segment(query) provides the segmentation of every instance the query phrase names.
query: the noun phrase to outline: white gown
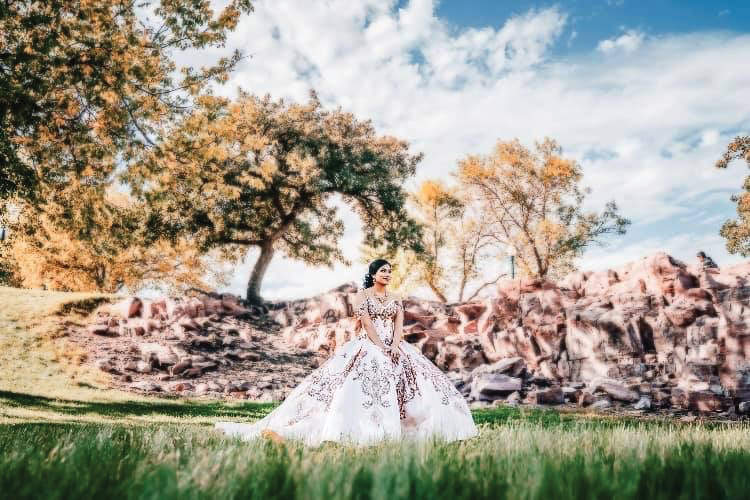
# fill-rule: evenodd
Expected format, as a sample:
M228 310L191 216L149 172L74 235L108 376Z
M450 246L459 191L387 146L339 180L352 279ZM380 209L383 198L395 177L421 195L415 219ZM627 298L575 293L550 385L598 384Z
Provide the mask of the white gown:
M326 362L302 380L271 413L255 423L218 422L214 425L228 435L251 439L256 437L267 428L286 438L298 439L309 445L317 445L325 441L344 442L355 445L369 445L385 439L417 438L422 439L434 436L449 441L467 439L478 434L466 401L448 378L414 346L402 340L399 344L400 355L397 364L371 341L362 327L359 335L339 347ZM384 303L367 295L357 309L356 314L368 313L381 340L387 345L392 344L396 314L404 307L399 299L387 299Z

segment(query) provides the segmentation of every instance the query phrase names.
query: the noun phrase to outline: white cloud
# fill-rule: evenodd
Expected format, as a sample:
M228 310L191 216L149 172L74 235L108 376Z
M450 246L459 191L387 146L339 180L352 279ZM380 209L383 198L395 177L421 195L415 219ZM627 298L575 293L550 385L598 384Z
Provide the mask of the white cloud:
M718 143L720 135L719 131L715 129L706 129L701 134L701 138L700 143L701 147L710 147L715 145Z
M618 51L622 51L627 53L635 50L640 47L645 37L644 34L635 30L628 30L627 32L616 38L603 40L599 43L597 49L605 53L612 53Z
M315 88L326 106L341 106L362 118L371 118L380 132L402 137L426 155L408 189L426 178L445 178L455 169L456 160L468 153L488 153L496 140L516 137L529 145L547 135L560 141L566 155L577 158L584 168L584 183L593 189L586 208L600 210L605 202L615 198L624 215L643 225L672 222L686 234L669 248L670 240L633 241L626 235L606 252L590 254L603 263L634 259L652 250L690 248L697 240L708 253L722 255L718 228L695 227L686 220L740 188L745 172L739 167L719 171L712 166L731 137L750 130L750 75L740 63L750 48L750 36L727 33L703 33L647 37L633 30L601 43L591 52L554 56L550 49L564 44L571 35L566 13L557 8L529 11L495 27L458 29L435 17L433 1L414 1L399 9L395 0L304 2L258 0L253 14L243 20L227 44L253 53L219 92L233 96L238 86L257 93L300 100L306 99L310 88ZM311 269L276 255L266 275L275 277L267 295L307 291L311 295L351 279L359 280L364 268L355 264L354 269ZM355 256L362 233L348 225L344 250ZM344 212L347 222L356 220L355 214Z

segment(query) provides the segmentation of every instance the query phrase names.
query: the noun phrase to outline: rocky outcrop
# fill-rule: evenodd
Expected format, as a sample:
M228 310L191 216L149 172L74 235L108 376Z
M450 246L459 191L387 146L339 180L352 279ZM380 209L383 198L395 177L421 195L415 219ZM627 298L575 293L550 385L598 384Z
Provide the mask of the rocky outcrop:
M202 295L193 297L167 298L152 300L131 297L98 308L89 318L90 324L83 326L69 325L69 337L87 351L95 367L110 374L112 383L120 388L142 392L159 392L195 396L224 397L267 401L283 399L321 360L314 354L289 347L278 333L279 325L269 318L266 309L244 307L239 299L230 295Z
M750 397L750 262L717 271L689 267L661 251L615 269L596 272L573 272L558 283L535 280L509 280L498 284L495 296L471 303L448 305L411 298L405 299L404 336L444 371L453 372L452 378L471 401L491 401L511 397L544 405L563 401L588 406L633 405L641 409L668 408L701 411L731 411ZM356 333L351 304L356 290L352 283L317 298L291 303L273 316L285 326L281 332L288 343L297 348L327 355ZM505 361L515 367L513 373L506 374Z
M511 403L568 404L594 408L625 407L644 411L664 409L701 412L750 411L750 319L750 263L714 271L689 267L661 251L612 270L572 273L557 283L535 280L503 281L492 296L471 303L447 304L410 297L404 300L404 336L445 372L468 399L479 405L503 401ZM93 363L123 387L186 394L278 400L337 348L357 334L358 324L352 316L356 285L348 283L321 295L307 299L269 303L263 308L246 308L236 296L219 295L149 300L132 297L97 311L89 325L75 328L74 337L91 351Z

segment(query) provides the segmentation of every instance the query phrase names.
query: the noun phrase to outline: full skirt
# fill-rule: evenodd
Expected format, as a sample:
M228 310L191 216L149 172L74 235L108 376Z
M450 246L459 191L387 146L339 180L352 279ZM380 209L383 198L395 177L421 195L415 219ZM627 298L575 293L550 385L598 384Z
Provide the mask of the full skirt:
M283 402L263 419L253 423L217 422L214 426L231 436L238 436L249 440L257 437L265 430L271 430L286 438L297 439L309 445L317 445L326 441L343 442L355 445L369 445L384 440L397 440L405 438L424 439L434 437L448 441L468 439L478 433L466 401L446 375L442 372L414 346L404 341L399 344L399 357L396 363L365 336L360 336L345 343L322 365L306 377L291 391Z

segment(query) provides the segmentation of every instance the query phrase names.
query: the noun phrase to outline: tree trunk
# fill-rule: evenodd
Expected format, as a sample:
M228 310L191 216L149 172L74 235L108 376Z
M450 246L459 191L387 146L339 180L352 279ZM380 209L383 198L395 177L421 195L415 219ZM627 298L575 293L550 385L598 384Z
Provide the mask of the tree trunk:
M269 240L261 245L261 252L256 262L248 282L246 296L246 300L252 304L261 305L263 300L260 294L260 289L262 280L274 253L273 245L273 241Z
M440 289L433 283L428 281L428 285L435 295L437 296L438 300L444 303L447 303L447 299Z

